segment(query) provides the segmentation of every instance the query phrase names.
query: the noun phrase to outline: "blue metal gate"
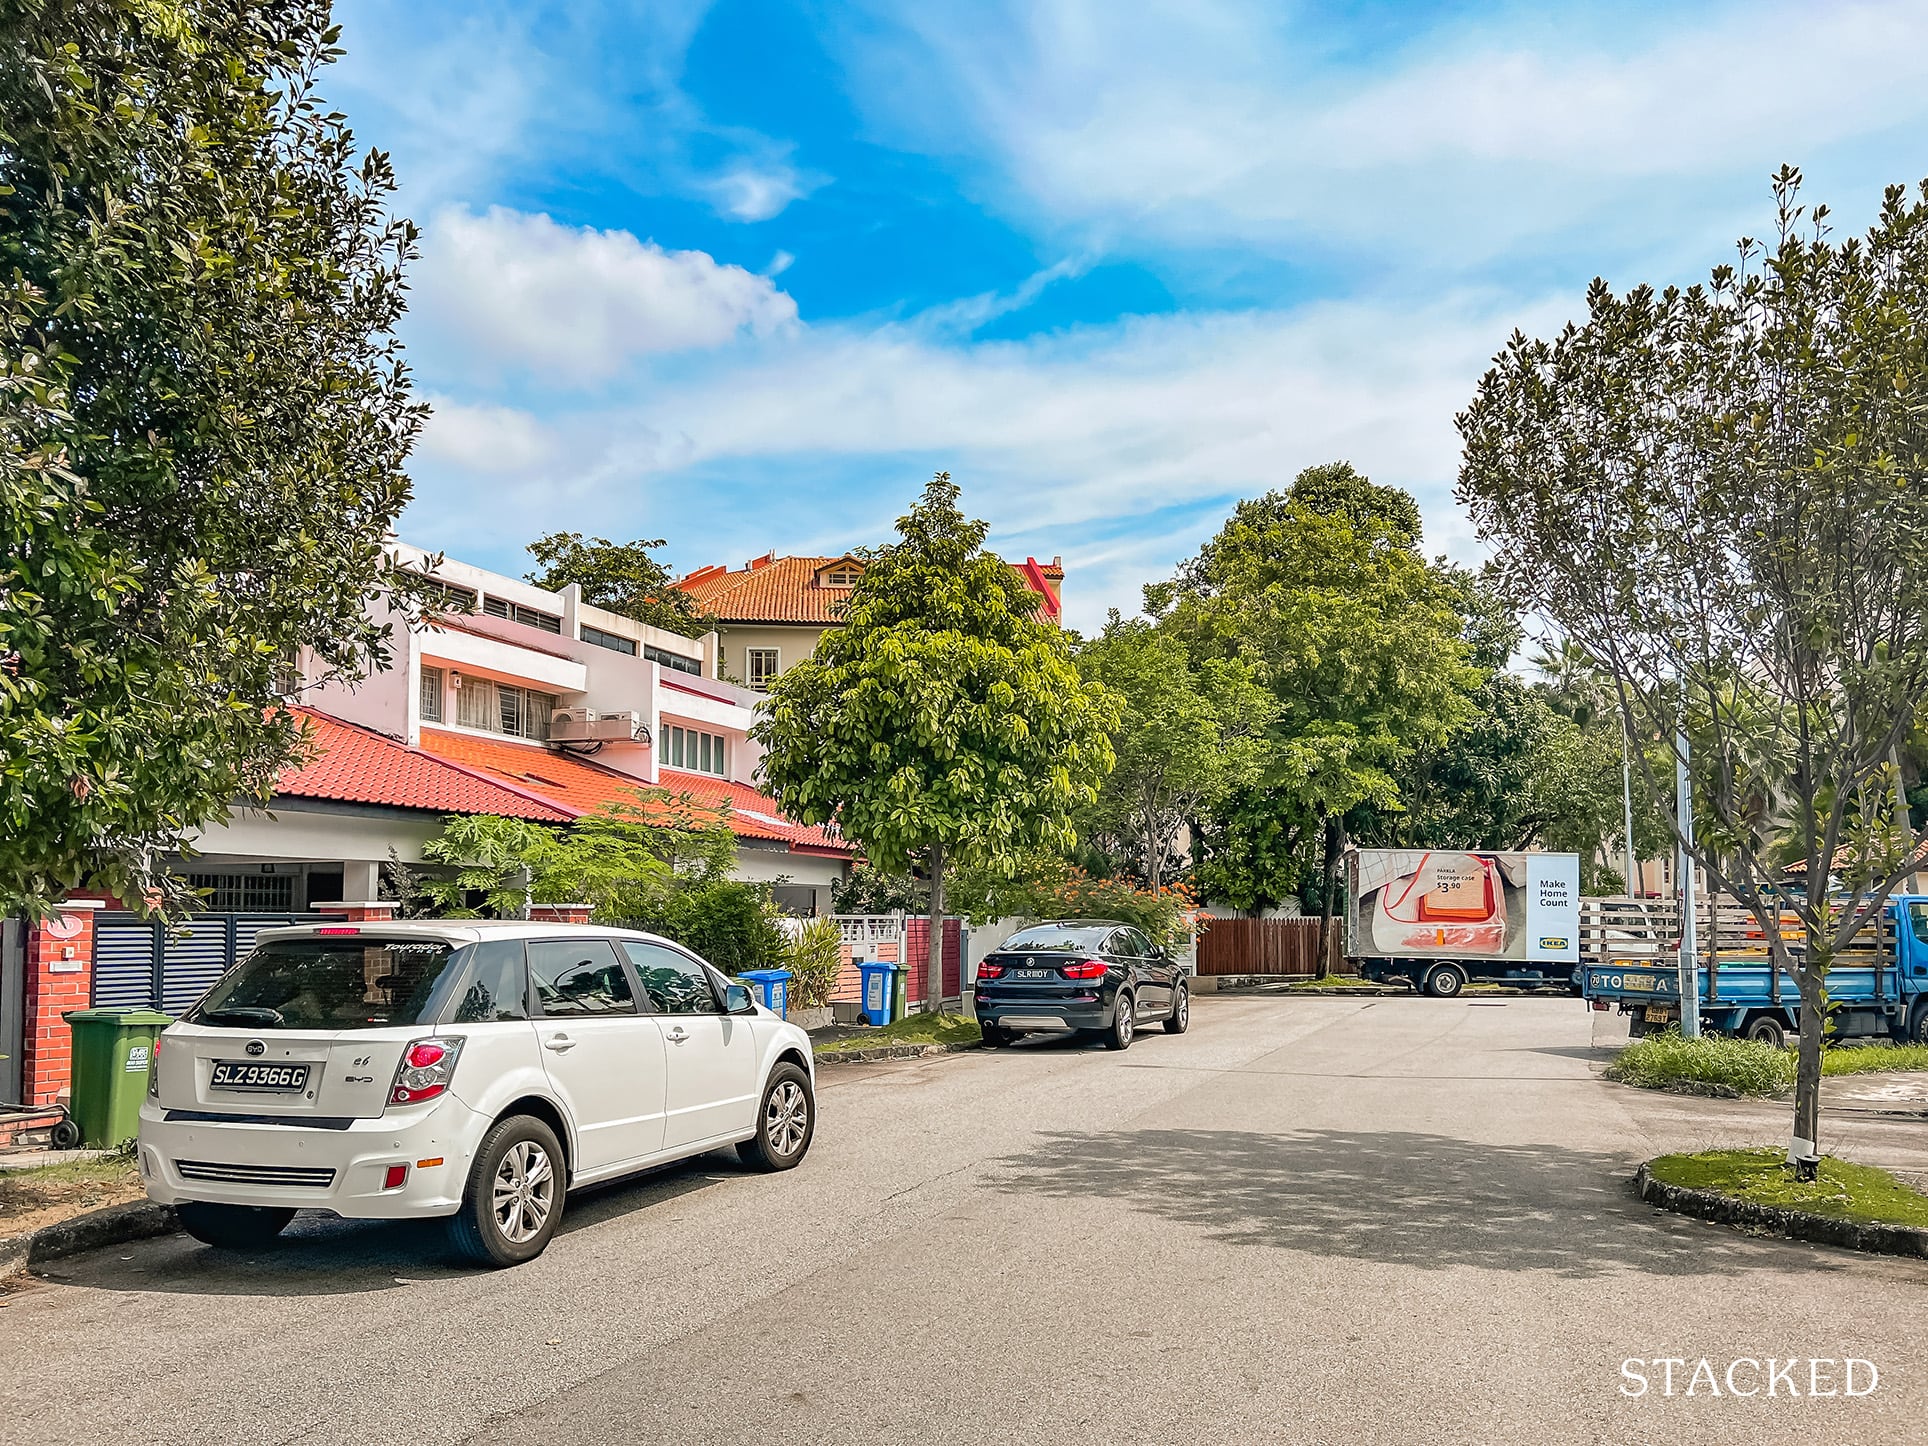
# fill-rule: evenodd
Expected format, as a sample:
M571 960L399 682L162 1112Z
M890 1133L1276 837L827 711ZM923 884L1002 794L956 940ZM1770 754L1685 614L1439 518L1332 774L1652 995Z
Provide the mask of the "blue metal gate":
M146 1006L178 1017L250 950L261 930L295 924L322 922L327 916L316 914L201 914L173 924L142 918L135 914L99 912L95 917L96 938L92 996L94 1006Z

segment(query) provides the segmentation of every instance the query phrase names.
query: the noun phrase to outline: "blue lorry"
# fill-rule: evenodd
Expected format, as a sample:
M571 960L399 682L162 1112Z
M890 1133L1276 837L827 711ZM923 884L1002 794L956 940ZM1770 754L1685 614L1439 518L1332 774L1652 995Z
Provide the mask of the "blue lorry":
M1900 1042L1928 1043L1928 895L1899 895L1888 901L1879 922L1838 957L1826 978L1833 1038L1885 1038ZM1792 973L1770 967L1764 943L1743 941L1740 948L1717 950L1713 969L1702 963L1700 1013L1703 1031L1779 1043L1798 1030L1799 991ZM1681 1015L1679 970L1672 959L1649 958L1597 962L1584 966L1581 991L1596 1011L1614 1009L1631 1016L1630 1032L1634 1037L1678 1025ZM1781 924L1797 954L1801 947L1788 919Z

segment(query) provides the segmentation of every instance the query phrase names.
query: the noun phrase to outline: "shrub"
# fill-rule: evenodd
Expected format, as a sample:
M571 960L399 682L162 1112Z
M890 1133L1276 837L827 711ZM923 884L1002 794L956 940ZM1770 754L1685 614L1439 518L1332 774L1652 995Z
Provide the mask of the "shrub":
M1737 1095L1778 1096L1792 1089L1796 1059L1790 1051L1762 1042L1714 1036L1687 1039L1673 1031L1637 1039L1627 1047L1606 1071L1607 1078L1645 1088L1659 1089L1682 1084L1693 1084L1731 1091Z
M929 891L927 883L906 875L890 873L866 863L857 867L846 880L833 888L833 906L836 913L880 915L901 912L915 914L928 913Z
M792 972L790 995L795 1007L808 1009L825 1007L830 1003L842 970L842 931L833 919L815 918L804 923L789 943L786 965Z
M771 916L768 886L729 879L711 879L665 898L655 913L636 922L641 927L661 934L687 947L718 968L732 975L754 968L785 967L790 943Z

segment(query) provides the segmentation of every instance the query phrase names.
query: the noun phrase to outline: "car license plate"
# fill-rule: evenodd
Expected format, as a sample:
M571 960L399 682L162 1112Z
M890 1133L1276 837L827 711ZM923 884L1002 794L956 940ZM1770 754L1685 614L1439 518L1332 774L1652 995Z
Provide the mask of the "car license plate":
M1018 969L1011 972L1011 978L1022 980L1044 980L1054 977L1056 971L1045 969Z
M1675 1017L1675 1012L1671 1007L1658 1005L1649 1005L1644 1007L1644 1020L1648 1023L1658 1023L1663 1024L1672 1022Z
M311 1067L306 1064L270 1064L249 1062L216 1061L210 1083L215 1089L263 1092L299 1093L305 1090Z

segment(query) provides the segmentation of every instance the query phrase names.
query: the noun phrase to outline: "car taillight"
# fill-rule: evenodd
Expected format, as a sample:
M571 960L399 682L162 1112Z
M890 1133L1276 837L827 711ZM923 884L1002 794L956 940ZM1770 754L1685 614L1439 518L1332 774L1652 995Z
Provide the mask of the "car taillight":
M1061 972L1066 978L1081 979L1094 979L1103 977L1107 972L1109 966L1102 960L1092 959L1062 967Z
M1005 971L1001 964L981 963L978 969L978 978L983 979L996 979L1001 977Z
M161 1039L157 1036L151 1048L147 1087L147 1093L150 1098L158 1098L158 1071L161 1048Z
M389 1103L412 1104L436 1098L448 1089L463 1042L459 1036L412 1041L404 1050L389 1097Z

